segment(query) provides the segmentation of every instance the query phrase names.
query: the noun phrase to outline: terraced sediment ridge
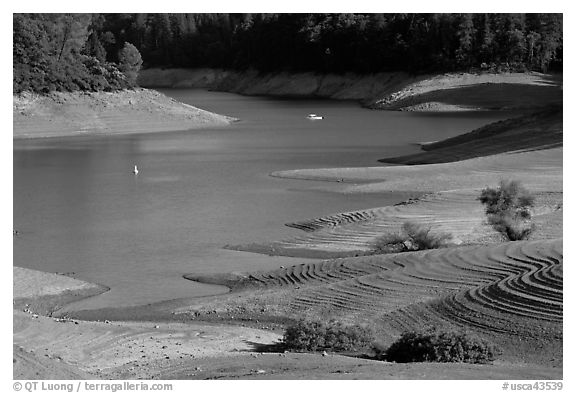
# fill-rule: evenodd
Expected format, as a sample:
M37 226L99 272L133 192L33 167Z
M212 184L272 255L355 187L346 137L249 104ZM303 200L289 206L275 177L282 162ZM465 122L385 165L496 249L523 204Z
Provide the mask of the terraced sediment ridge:
M562 241L537 242L521 243L503 250L494 249L485 255L486 260L497 262L497 267L483 264L473 268L478 271L489 269L503 278L490 283L458 291L427 303L412 305L404 309L395 311L387 316L397 330L414 329L425 321L430 324L450 324L463 328L527 337L545 337L549 339L562 340L563 300L563 274Z
M324 252L328 255L363 255L372 253L375 241L384 234L399 232L403 224L408 221L431 227L431 233L451 233L453 244L472 243L486 239L500 240L499 235L487 224L482 205L476 199L480 190L458 190L434 193L398 205L344 213L293 223L286 225L302 230L305 234L289 239L280 240L260 249L251 245L234 247L236 250L260 251L276 255L300 255L307 250ZM562 193L545 193L537 196L536 201L535 220L542 216L546 217L561 209ZM537 236L547 237L544 232ZM555 218L561 221L561 215Z
M244 300L235 300L236 304L251 303L255 293L266 305L281 304L278 312L290 315L327 316L382 324L397 332L431 326L453 326L500 333L505 332L517 335L530 336L548 333L561 338L563 311L563 255L561 239L535 241L511 242L496 245L468 246L408 253L328 260L285 268L270 272L253 273L237 277L230 298L244 297ZM187 276L191 279L205 281L203 277Z
M483 329L503 331L526 335L537 335L543 333L561 335L561 325L563 318L563 271L561 242L550 243L548 251L535 247L525 250L531 246L524 245L518 249L507 250L506 258L511 261L509 269L516 269L518 273L504 278L494 283L469 289L447 297L433 307L444 316L465 326L470 325Z
M554 349L561 348L562 334L563 251L561 239L505 243L497 245L473 246L399 254L336 259L292 266L274 271L237 275L231 294L196 301L195 316L206 309L213 316L230 307L243 306L238 314L228 314L236 319L250 315L251 308L267 307L265 314L296 318L306 316L338 318L345 321L360 321L378 325L383 332L392 337L410 329L434 326L462 327L490 336L521 337L525 346L533 347L541 356L535 340L552 340ZM256 350L254 345L272 344L280 338L280 333L237 326L210 325L197 321L185 323L171 321L151 322L97 322L36 316L14 309L14 339L18 376L30 365L41 361L48 371L42 378L63 374L67 379L89 375L96 378L149 378L176 373L181 378L196 378L217 375L223 362L244 362L243 357L257 359L243 354ZM505 359L512 375L559 375L555 369L531 365L529 370L515 365L517 358ZM82 287L83 283L64 277L54 277L54 282ZM184 321L187 310L174 310L174 317ZM257 368L269 370L271 366L263 357ZM236 363L235 373L251 375ZM481 370L491 375L498 367L488 366ZM298 362L290 354L283 364ZM328 365L339 362L317 356ZM386 363L375 362L373 367L387 367Z
M258 252L274 255L320 257L365 255L372 251L375 240L381 235L392 232L399 232L403 224L408 221L433 227L431 232L442 232L452 234L454 244L461 244L501 240L498 234L486 223L482 206L477 199L481 189L487 186L496 186L502 178L518 180L537 196L534 219L538 224L534 239L562 237L562 147L543 150L512 152L471 159L459 162L412 166L400 166L365 168L338 168L276 172L271 175L284 178L323 180L345 179L341 193L372 193L394 191L421 192L427 194L417 199L413 199L397 205L336 214L293 223L285 224L301 230L306 233L291 239L283 239L268 244L235 246L230 248L238 250Z

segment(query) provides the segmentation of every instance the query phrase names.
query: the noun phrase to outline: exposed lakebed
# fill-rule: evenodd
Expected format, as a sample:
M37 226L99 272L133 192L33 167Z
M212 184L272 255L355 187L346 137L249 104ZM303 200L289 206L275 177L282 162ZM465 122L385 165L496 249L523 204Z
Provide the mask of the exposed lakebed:
M300 232L283 224L334 213L394 204L410 197L410 193L364 194L340 194L340 183L281 179L268 176L273 171L309 168L377 166L379 158L413 153L418 150L417 143L444 139L510 116L502 112L485 112L426 114L367 110L352 102L320 100L285 100L183 89L162 91L178 100L207 110L242 119L228 127L166 133L20 140L14 140L14 228L20 232L14 239L14 265L50 272L68 273L74 277L111 287L108 293L70 305L74 309L129 306L182 297L210 295L225 292L227 288L196 283L182 278L182 274L261 270L305 262L304 259L276 257L222 249L226 245L277 240ZM325 120L313 121L305 118L310 112L322 115ZM131 173L134 164L141 170L137 177Z

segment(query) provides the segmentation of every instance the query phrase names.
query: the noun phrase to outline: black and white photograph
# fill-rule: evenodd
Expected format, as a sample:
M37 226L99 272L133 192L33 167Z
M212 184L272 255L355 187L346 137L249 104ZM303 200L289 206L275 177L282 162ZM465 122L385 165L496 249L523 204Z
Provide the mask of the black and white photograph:
M379 12L280 12L250 13L194 12L118 13L12 12L12 152L12 274L12 376L11 391L193 391L191 380L262 380L491 381L491 390L565 390L563 367L564 326L563 255L563 12L387 12L384 2Z

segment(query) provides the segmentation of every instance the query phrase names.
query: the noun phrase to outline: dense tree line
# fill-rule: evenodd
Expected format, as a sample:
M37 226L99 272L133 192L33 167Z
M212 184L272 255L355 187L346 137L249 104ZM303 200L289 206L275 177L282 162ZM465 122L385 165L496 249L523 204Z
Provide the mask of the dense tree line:
M251 68L263 71L297 71L370 73L384 71L408 71L413 73L462 70L477 68L496 70L545 70L562 68L562 14L556 14L48 14L14 15L14 83L18 88L71 89L113 89L125 84L130 85L139 67L135 51L140 51L145 67L213 67L242 70ZM132 71L114 65L124 62L135 62ZM120 54L128 42L133 55ZM125 79L114 76L120 68ZM99 76L86 79L85 74Z
M136 48L128 43L123 43L119 61L115 63L107 61L107 53L100 39L98 30L105 17L91 14L13 14L13 92L31 91L45 93L52 91L94 91L105 90L110 91L132 87L136 79L135 74L142 64L140 55ZM113 36L103 33L102 37L104 44L106 38L113 40Z
M423 72L463 70L480 66L505 69L547 71L550 66L560 68L562 64L562 14L125 14L106 16L106 29L117 38L116 47L124 40L131 42L140 50L147 66L180 67L217 67L239 69L254 68L263 71L280 71L352 72L365 73L403 70L417 73Z

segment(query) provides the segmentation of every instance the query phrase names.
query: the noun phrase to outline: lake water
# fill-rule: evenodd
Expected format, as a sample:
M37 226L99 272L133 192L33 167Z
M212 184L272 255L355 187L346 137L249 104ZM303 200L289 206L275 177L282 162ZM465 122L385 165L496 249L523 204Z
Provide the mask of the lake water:
M179 100L211 111L236 117L242 120L224 128L122 136L57 138L14 141L14 226L21 234L14 237L14 265L50 272L73 273L73 277L105 285L111 288L108 293L76 303L71 309L83 309L135 305L182 297L207 295L225 292L225 288L194 283L182 278L182 274L262 270L306 261L301 259L269 256L221 249L224 245L268 241L298 235L299 231L286 227L285 223L339 212L387 205L406 199L406 194L343 195L335 192L341 184L279 179L268 176L273 171L303 168L376 166L379 158L416 152L415 142L438 140L466 132L492 121L507 117L502 113L423 114L367 110L355 103L323 100L290 100L239 96L233 94L184 89L161 91ZM326 119L319 121L306 120L307 113L323 114ZM136 177L131 173L134 163L141 171Z

